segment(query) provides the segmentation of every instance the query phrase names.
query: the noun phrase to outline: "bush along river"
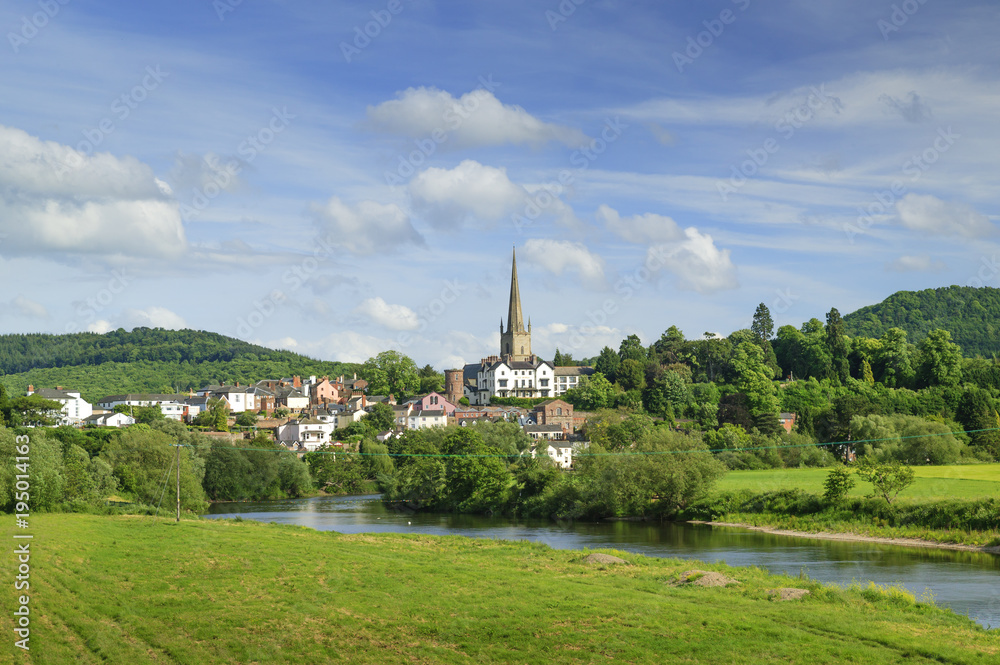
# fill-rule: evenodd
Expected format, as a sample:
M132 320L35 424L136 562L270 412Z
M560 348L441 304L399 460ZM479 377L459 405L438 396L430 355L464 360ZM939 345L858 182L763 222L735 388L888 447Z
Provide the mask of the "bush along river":
M937 604L967 615L986 627L1000 628L1000 557L994 554L896 546L868 542L819 540L770 534L737 527L724 527L700 524L622 521L584 522L556 522L454 514L394 512L386 508L377 495L325 497L267 502L214 504L205 518L239 518L304 526L323 531L346 533L384 532L447 535L541 542L557 549L617 549L646 555L726 563L732 566L759 566L774 573L803 574L814 580L846 586L853 582L903 586L918 597L932 595Z

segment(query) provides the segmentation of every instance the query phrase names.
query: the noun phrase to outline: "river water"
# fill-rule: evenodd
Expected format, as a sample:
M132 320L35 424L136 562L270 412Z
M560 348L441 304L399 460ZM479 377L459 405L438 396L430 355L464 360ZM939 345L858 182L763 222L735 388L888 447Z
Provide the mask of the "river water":
M854 581L902 585L919 597L929 591L938 605L948 607L988 627L1000 628L1000 556L985 553L902 547L860 542L828 541L772 535L740 528L685 524L607 521L595 523L579 522L556 523L544 520L518 520L496 517L426 513L406 514L388 510L376 495L329 497L256 503L214 504L206 518L234 517L301 526L343 533L381 532L447 535L542 542L556 549L611 548L652 556L722 562L734 566L759 566L774 572L796 576L802 573L817 581L847 585Z

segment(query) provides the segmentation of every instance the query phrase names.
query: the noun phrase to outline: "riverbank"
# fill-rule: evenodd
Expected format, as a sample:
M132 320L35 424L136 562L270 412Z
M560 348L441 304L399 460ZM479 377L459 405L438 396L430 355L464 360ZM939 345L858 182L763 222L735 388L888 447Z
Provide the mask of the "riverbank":
M147 517L43 514L31 521L31 654L34 663L163 662L229 663L422 662L588 662L600 660L652 663L679 660L708 663L837 662L909 663L918 660L965 663L993 663L1000 654L1000 636L967 618L918 600L903 590L858 585L843 590L801 578L771 575L759 568L742 568L613 552L626 563L592 562L587 551L557 550L536 543L405 534L343 534L244 520L166 520ZM12 634L12 614L3 614L0 629ZM15 607L13 585L6 585L7 607ZM734 583L715 588L706 585L723 577Z
M917 538L871 535L846 531L806 531L781 528L774 526L765 526L743 522L709 521L691 520L686 523L726 527L735 527L777 535L825 540L857 542L866 542L913 547L924 547L947 550L984 552L994 554L1000 554L1000 545L987 546L981 545L973 545ZM942 538L950 537L950 534L942 534Z

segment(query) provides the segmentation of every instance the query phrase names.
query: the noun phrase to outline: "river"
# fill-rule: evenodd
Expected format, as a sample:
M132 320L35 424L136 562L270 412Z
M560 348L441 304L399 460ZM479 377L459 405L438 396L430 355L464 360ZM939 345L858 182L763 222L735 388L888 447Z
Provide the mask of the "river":
M1000 628L1000 556L984 553L895 546L864 542L830 541L773 535L739 528L687 524L608 521L595 523L534 520L515 520L507 518L427 513L407 514L387 510L377 495L326 497L268 502L214 504L206 518L236 517L346 533L379 532L434 534L542 542L556 549L612 548L646 555L726 563L733 566L759 566L774 572L796 576L802 573L817 581L848 586L852 581L902 585L919 597L929 591L937 604L967 615L984 626Z

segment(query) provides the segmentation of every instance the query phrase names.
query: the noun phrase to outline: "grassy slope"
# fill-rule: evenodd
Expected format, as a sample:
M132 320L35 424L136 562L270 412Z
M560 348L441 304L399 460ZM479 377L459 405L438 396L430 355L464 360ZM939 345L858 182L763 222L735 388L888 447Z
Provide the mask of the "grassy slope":
M806 581L772 577L762 570L703 565L697 567L725 571L742 583L732 588L673 587L669 583L693 563L625 555L634 565L614 568L586 566L580 552L554 550L528 543L401 535L343 535L254 522L184 521L179 524L149 518L46 515L33 517L32 598L32 663L139 663L508 662L742 662L873 663L920 662L991 663L1000 658L1000 636L950 612L873 592L831 590ZM769 600L765 589L779 586L811 587L813 597L784 603ZM3 611L0 630L9 637L2 654L11 649L11 613ZM12 584L4 584L6 609L12 605ZM11 580L12 556L7 553L4 568Z
M971 499L1000 495L1000 464L984 465L935 466L913 467L916 479L913 485L900 494L900 500L941 499ZM816 494L824 493L823 483L830 469L805 469L780 469L756 471L731 471L715 485L718 491L740 490L744 489L761 492L797 488ZM851 494L857 496L863 496L871 492L870 484L858 481Z

